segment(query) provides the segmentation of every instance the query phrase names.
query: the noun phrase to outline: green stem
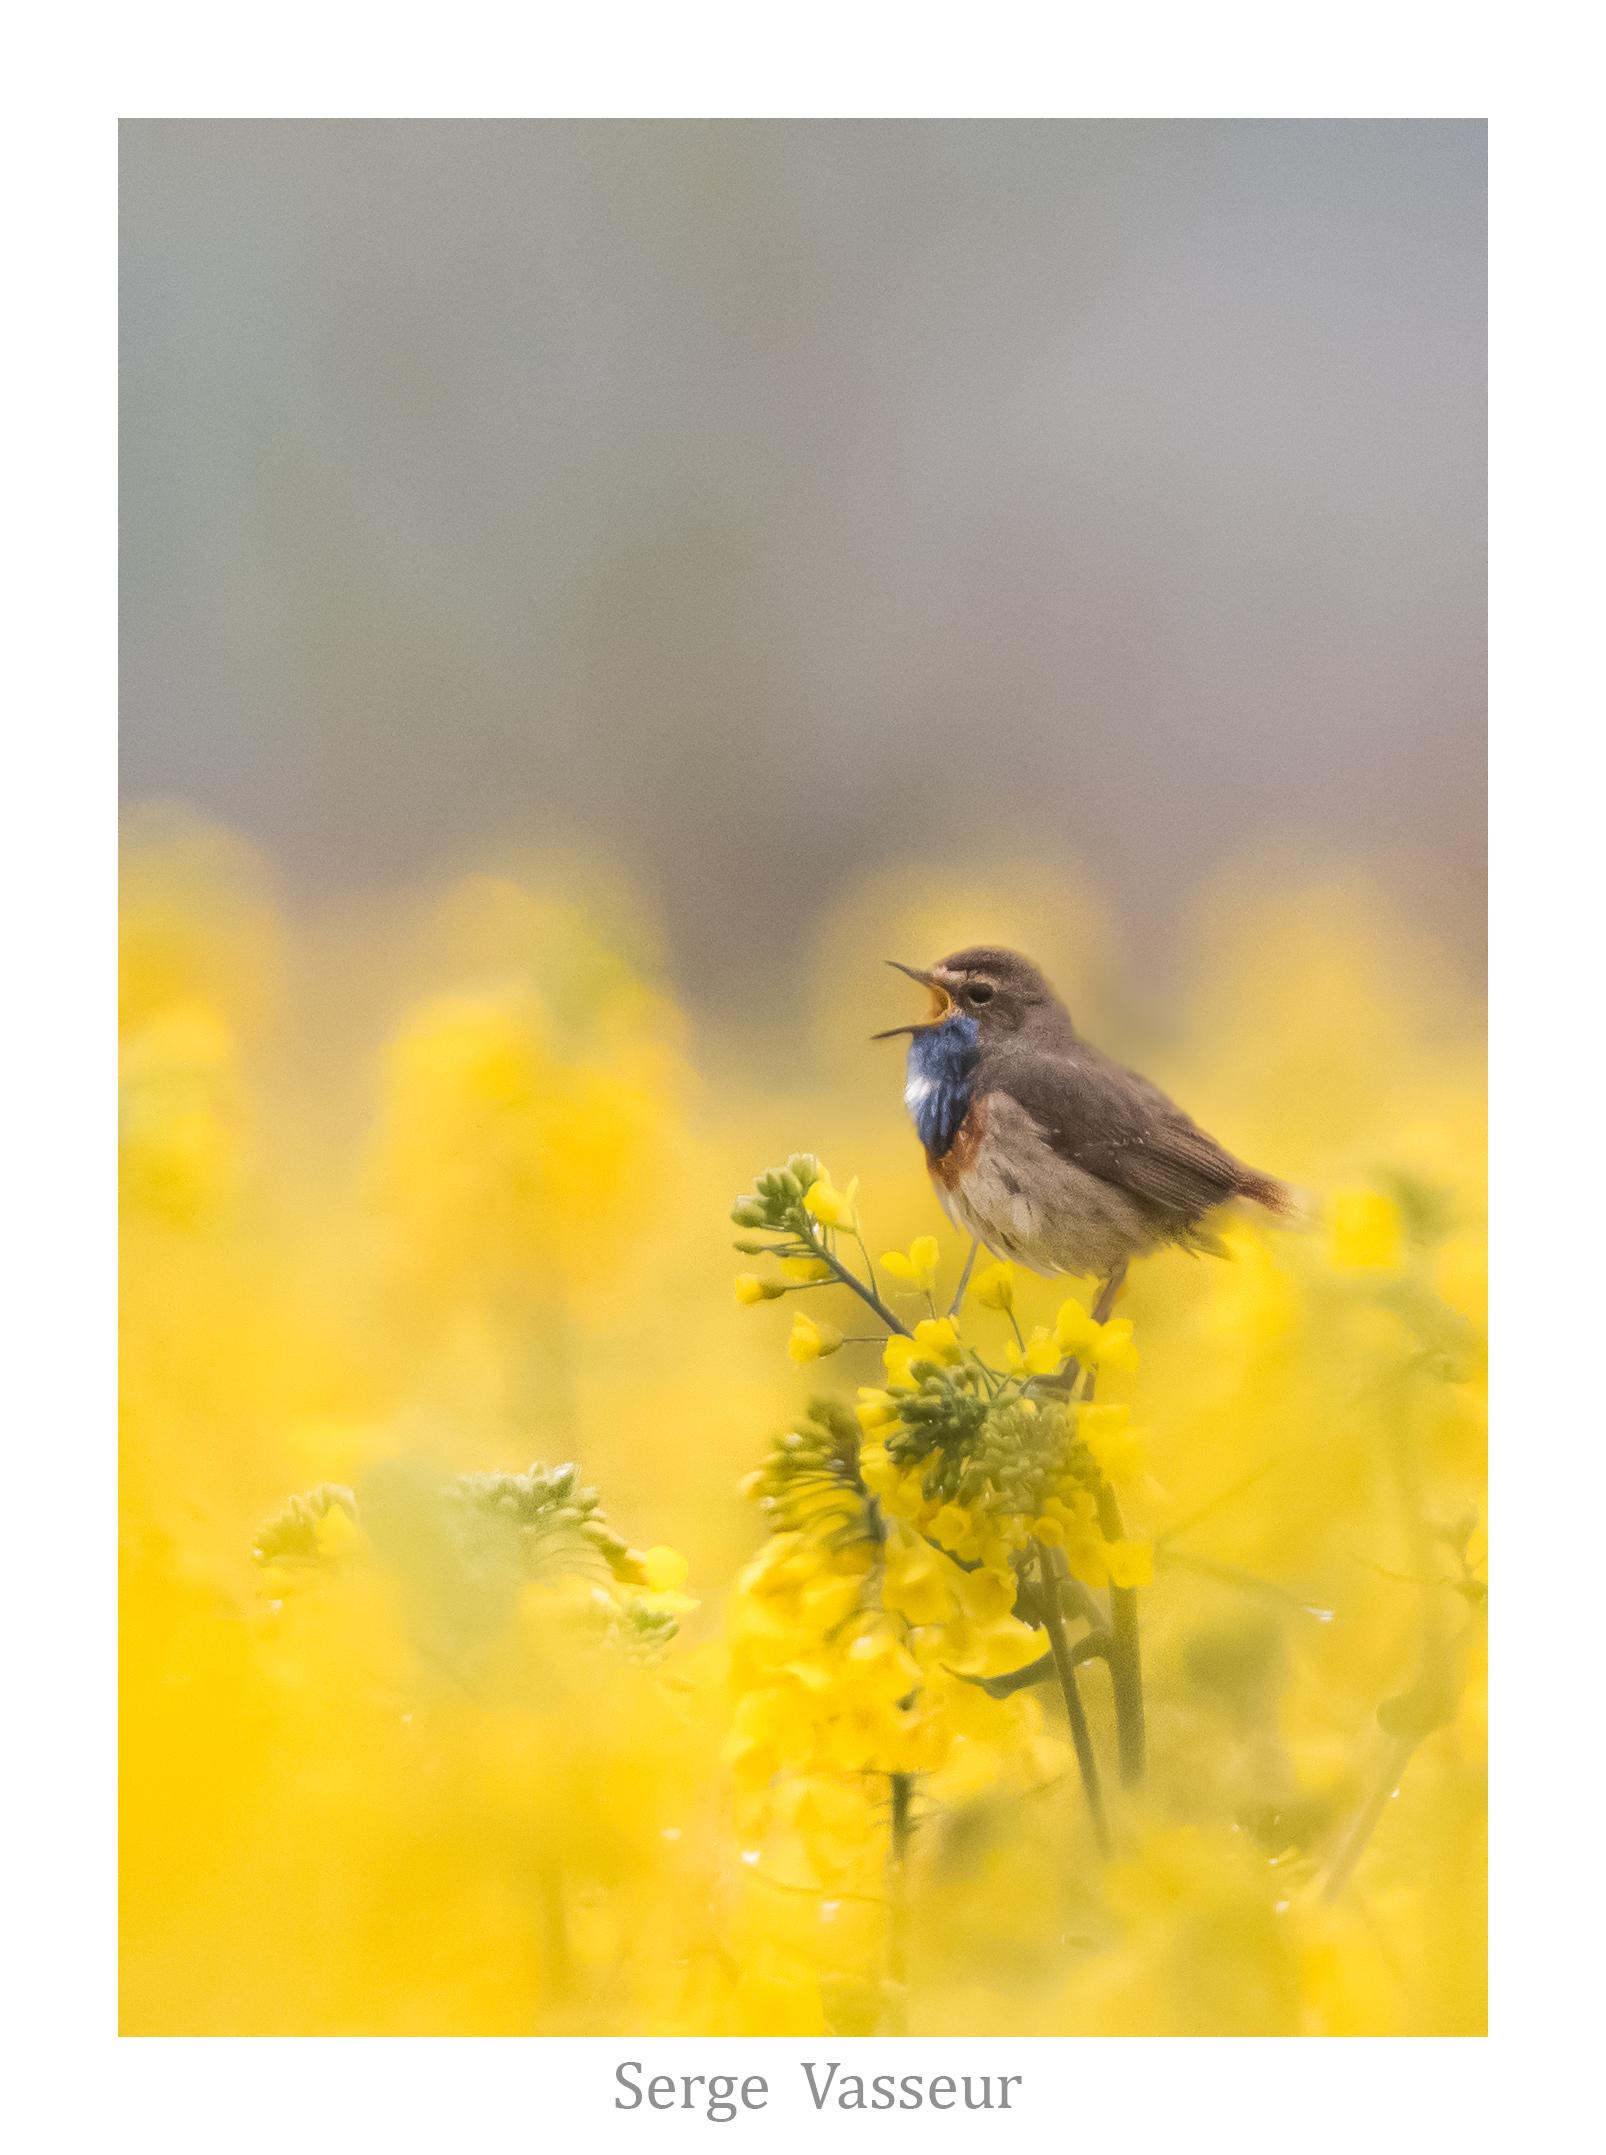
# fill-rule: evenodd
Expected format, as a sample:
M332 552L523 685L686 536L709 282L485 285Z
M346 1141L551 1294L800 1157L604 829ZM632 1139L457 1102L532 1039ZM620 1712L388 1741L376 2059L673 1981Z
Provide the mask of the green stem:
M1381 1770L1336 1856L1322 1890L1322 1898L1330 1902L1341 1893L1355 1869L1420 1740L1419 1735L1411 1734L1392 1739L1383 1761Z
M1019 1691L1057 1677L1057 1666L1052 1652L1041 1655L1036 1661L1001 1676L989 1678L966 1676L962 1679L995 1699L1004 1700ZM1085 1635L1070 1646L1069 1657L1073 1667L1078 1667L1091 1660L1105 1658L1108 1650L1108 1635L1102 1631Z
M954 1295L946 1314L952 1319L957 1315L967 1289L981 1244L980 1238L973 1238L971 1248L966 1260Z
M854 1238L865 1260L867 1277L872 1293L879 1295L879 1284L872 1259L860 1228L854 1227Z
M1140 1639L1136 1590L1110 1585L1110 1636L1108 1657L1117 1721L1117 1742L1122 1784L1136 1787L1144 1777L1146 1758L1146 1722L1142 1676ZM1101 1483L1097 1497L1100 1532L1107 1541L1122 1539L1124 1529L1117 1500L1108 1483Z
M1116 1712L1118 1759L1123 1786L1134 1787L1143 1781L1146 1763L1146 1718L1142 1674L1140 1635L1136 1590L1112 1585L1109 1590L1110 1632L1108 1659ZM1124 1537L1124 1524L1114 1489L1102 1480L1096 1495L1101 1536L1108 1542ZM1107 1279L1093 1311L1094 1321L1101 1324L1109 1319L1125 1275L1124 1264ZM1097 1369L1090 1366L1079 1397L1084 1404L1093 1398Z
M840 1261L817 1237L810 1226L805 1225L800 1231L812 1254L829 1266L840 1283L847 1286L870 1307L889 1331L908 1337L912 1335L909 1328L890 1310L877 1293Z
M1038 1570L1042 1625L1046 1632L1064 1700L1082 1783L1100 1852L1108 1856L1111 1846L1096 1757L1087 1720L1076 1681L1075 1667L1049 1553L1039 1541L1034 1546Z
M1180 1569L1274 1601L1309 1617L1323 1619L1327 1613L1289 1589L1232 1565L1174 1549L1163 1540L1156 1543L1156 1561L1161 1568Z
M913 1839L913 1803L915 1776L894 1772L890 1778L891 1814L889 1877L889 1936L888 1969L892 1991L891 2034L908 2033L908 1951L909 1863Z
M1088 1627L1090 1632L1101 1640L1107 1638L1108 1626L1106 1615L1089 1588L1081 1581L1072 1576L1062 1561L1057 1566L1059 1591L1062 1606L1069 1605Z

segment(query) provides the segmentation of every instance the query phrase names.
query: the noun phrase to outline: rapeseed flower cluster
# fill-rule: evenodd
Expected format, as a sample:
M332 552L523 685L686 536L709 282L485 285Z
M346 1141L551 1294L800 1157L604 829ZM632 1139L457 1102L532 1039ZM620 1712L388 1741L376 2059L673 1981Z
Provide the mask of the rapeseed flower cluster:
M815 1401L808 1417L783 1437L749 1483L772 1529L763 1550L737 1577L730 1614L733 1707L727 1749L736 1830L749 1845L757 1900L789 1894L794 1909L785 1940L767 1940L743 1976L745 1998L761 1983L766 2029L883 2031L907 2026L906 1873L928 1788L940 1794L953 1779L971 1787L1042 1770L1039 1714L1027 1699L994 1700L976 1679L1012 1672L1036 1654L1034 1635L1011 1614L1013 1595L994 1572L967 1570L881 1506L866 1480L858 1422L831 1401ZM859 1912L856 1924L839 1922L848 1902Z
M1156 1072L1212 1125L1313 1192L1314 1225L1292 1233L1227 1222L1224 1259L1153 1258L1099 1322L1095 1282L1045 1282L981 1258L965 1292L887 1073L861 1046L882 1016L864 949L952 947L980 922L1042 958L1100 1032L1098 908L1039 869L932 900L927 877L869 880L802 958L819 991L778 1072L739 1027L696 1036L661 988L641 907L594 863L537 863L343 911L286 908L266 865L231 837L169 816L130 825L122 977L122 2024L170 2033L1470 2033L1483 2027L1485 1283L1480 1029L1443 962L1361 882L1251 887L1201 908L1194 995ZM857 1181L794 1154L745 1200L735 1304L711 1193L814 1132Z

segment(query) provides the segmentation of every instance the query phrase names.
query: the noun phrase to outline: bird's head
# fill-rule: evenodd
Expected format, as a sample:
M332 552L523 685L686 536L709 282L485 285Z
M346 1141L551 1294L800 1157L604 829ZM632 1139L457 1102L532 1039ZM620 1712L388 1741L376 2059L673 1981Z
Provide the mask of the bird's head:
M1039 969L1024 956L1000 947L976 946L952 954L928 969L887 961L929 990L932 1004L924 1021L892 1028L873 1036L879 1039L921 1033L962 1016L974 1021L983 1037L1002 1037L1049 1018L1066 1023L1063 1007Z

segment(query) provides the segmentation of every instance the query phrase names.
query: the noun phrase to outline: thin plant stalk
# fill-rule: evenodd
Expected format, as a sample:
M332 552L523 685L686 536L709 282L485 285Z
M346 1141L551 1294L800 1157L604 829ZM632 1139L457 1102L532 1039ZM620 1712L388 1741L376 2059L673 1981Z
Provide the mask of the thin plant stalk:
M1119 1767L1123 1785L1131 1787L1143 1782L1146 1764L1146 1722L1136 1590L1112 1585L1109 1590L1110 1628L1107 1656L1115 1703ZM1106 1540L1120 1540L1124 1531L1119 1505L1109 1483L1101 1482L1097 1498L1100 1531Z
M957 1315L970 1281L977 1257L981 1248L980 1237L973 1237L970 1250L966 1260L956 1289L946 1314L951 1319Z
M814 1255L830 1267L837 1280L858 1295L890 1331L905 1336L912 1336L909 1327L903 1323L870 1286L837 1258L808 1225L799 1232Z
M1421 1739L1417 1733L1392 1738L1379 1773L1337 1853L1322 1888L1322 1899L1332 1901L1342 1893L1366 1848Z
M894 1773L889 1776L891 1808L889 1861L889 1927L888 1970L892 1993L892 2034L908 2033L908 1947L909 1869L914 1833L913 1810L915 1778L912 1774Z
M1046 1632L1064 1701L1083 1787L1100 1852L1108 1856L1111 1845L1098 1768L1086 1715L1077 1684L1073 1657L1049 1552L1040 1541L1034 1545L1038 1576L1042 1624Z
M1136 1590L1110 1584L1110 1634L1107 1658L1114 1696L1120 1774L1123 1785L1131 1787L1142 1783L1146 1766L1146 1715L1143 1689L1140 1634ZM1119 1540L1125 1533L1116 1493L1107 1481L1100 1481L1097 1497L1100 1532L1106 1541ZM1106 1280L1092 1314L1096 1324L1108 1321L1125 1275L1124 1265ZM1084 1403L1093 1397L1097 1370L1088 1368L1079 1397Z

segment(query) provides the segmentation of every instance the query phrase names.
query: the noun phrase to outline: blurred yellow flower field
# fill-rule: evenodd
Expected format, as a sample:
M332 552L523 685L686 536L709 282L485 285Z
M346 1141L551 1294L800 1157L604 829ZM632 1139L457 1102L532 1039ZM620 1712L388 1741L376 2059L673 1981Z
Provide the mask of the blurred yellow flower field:
M122 1899L124 2031L237 2034L1459 2034L1484 2028L1484 1158L1481 1012L1364 878L1243 876L1202 899L1166 1037L1123 1042L1120 952L1097 898L1041 871L943 888L891 869L801 929L788 1023L687 1018L665 990L644 909L597 863L556 860L293 917L274 900L271 869L224 832L154 814L132 819L125 851L122 982ZM949 1322L965 1249L941 1223L883 1050L884 949L930 956L983 930L1039 955L1091 1030L1132 1051L1231 1145L1311 1193L1310 1225L1228 1228L1228 1258L1147 1260L1102 1326L1086 1284L984 1263ZM1086 1615L1076 1694L1103 1778L1099 1818L1060 1686L1043 1681L1045 1595ZM1122 1697L1117 1608L1139 1611L1147 1771L1140 1787L1117 1775L1133 1735ZM730 1225L731 1204L776 1160L791 1228ZM1034 1389L1070 1356L1097 1373L1097 1397L1071 1413ZM893 1336L838 1281L873 1261Z

